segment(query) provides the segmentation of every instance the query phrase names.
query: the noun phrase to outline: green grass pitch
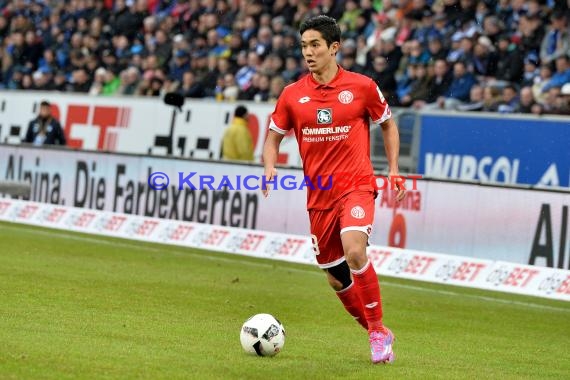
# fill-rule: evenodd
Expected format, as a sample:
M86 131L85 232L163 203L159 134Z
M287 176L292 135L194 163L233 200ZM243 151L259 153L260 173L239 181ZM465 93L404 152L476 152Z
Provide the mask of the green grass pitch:
M392 366L370 364L367 335L345 312L318 269L313 267L163 245L107 238L0 222L0 379L214 379L368 379L449 378L472 379L570 378L570 304L562 302L387 278L381 278L386 323L396 334L396 361ZM284 323L287 335L284 350L273 359L245 355L238 341L241 324L250 316L262 312L272 313Z

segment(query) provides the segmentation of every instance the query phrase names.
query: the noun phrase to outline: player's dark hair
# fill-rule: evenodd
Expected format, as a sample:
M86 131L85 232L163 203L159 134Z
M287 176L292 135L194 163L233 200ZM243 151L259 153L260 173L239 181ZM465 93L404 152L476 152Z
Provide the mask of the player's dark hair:
M325 15L319 15L310 18L302 23L299 31L301 36L306 30L315 30L321 33L322 37L326 42L328 47L335 42L340 42L341 32L339 27L335 19Z

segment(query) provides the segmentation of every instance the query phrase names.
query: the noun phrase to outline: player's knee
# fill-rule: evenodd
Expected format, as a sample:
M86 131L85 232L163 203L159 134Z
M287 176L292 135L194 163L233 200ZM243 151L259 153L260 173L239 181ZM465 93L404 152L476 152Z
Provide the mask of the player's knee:
M345 252L345 256L349 267L353 269L360 269L365 265L367 261L366 250L359 247L355 247L353 248L348 248Z
M351 285L352 281L349 266L345 260L343 262L333 267L326 269L328 281L332 288L338 291L342 290L346 288Z

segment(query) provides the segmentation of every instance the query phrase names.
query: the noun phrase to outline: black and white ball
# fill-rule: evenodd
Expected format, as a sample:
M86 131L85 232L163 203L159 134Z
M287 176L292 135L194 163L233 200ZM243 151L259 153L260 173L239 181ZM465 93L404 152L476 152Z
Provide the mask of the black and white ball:
M247 320L243 325L241 329L240 336L241 345L246 352L260 356L274 356L282 350L285 342L285 331L283 326L276 318L269 314L256 314Z

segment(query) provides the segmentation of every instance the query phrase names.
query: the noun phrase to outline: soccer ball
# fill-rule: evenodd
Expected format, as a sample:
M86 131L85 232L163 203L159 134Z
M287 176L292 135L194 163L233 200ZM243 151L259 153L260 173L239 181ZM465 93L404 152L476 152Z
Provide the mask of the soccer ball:
M241 345L246 352L260 356L273 356L280 352L284 345L285 341L285 331L283 326L276 318L269 314L257 314L246 320L241 329L240 336Z

